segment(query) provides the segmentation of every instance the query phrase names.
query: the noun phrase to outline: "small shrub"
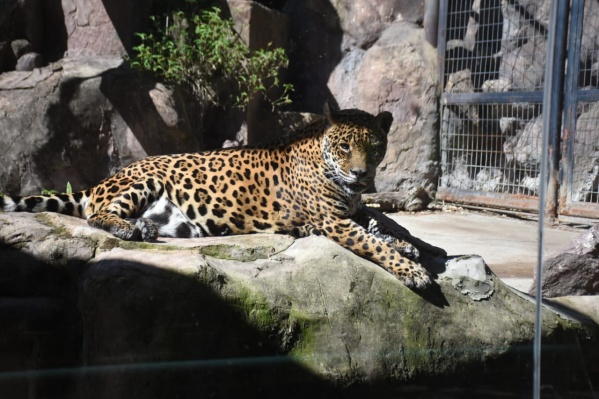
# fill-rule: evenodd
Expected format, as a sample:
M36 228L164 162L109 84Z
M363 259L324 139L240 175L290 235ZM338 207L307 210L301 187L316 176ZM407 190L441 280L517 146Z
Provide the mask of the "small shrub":
M232 20L221 18L219 8L213 8L192 16L182 11L171 12L166 20L171 22L164 28L158 25L158 17L152 17L157 33L137 33L142 43L134 48L136 55L129 63L132 67L142 71L148 71L170 83L191 90L193 94L218 105L244 108L255 95L262 95L274 106L290 103L289 93L292 89L292 85L280 83L279 71L288 66L288 59L283 49L267 48L252 52L234 30ZM228 98L219 98L218 87L220 82L231 82L237 86L236 94ZM281 93L277 98L271 98L274 89L280 87Z

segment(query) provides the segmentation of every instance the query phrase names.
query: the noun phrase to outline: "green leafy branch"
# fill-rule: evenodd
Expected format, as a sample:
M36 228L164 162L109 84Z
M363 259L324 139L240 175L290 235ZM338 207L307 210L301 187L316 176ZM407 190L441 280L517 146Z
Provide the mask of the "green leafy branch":
M157 17L151 17L156 27L156 33L136 33L142 43L135 47L136 56L129 61L132 67L142 71L147 71L170 83L191 89L194 94L222 106L228 105L243 108L257 95L262 95L274 106L291 103L289 96L293 85L281 83L279 75L281 70L288 67L288 59L283 49L270 47L254 51L250 50L234 29L232 20L221 18L219 8L211 8L191 17L182 11L177 11L170 14L168 19L169 25L165 27L159 26ZM232 83L236 85L236 94L224 99L219 97L219 83Z

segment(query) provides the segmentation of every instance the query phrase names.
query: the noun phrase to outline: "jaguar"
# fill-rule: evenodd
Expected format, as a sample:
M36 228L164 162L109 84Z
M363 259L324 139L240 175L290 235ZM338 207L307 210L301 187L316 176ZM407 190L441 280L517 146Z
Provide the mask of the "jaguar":
M423 289L432 283L430 274L419 262L419 251L414 245L391 233L362 202L360 195L373 184L377 167L382 161L387 149L387 137L393 121L391 113L384 111L374 115L358 109L340 110L326 103L324 107L324 116L270 144L214 150L196 153L153 156L134 162L92 188L74 193L25 196L0 196L0 211L55 212L87 219L88 224L106 231L123 240L153 241L160 237L181 237L185 238L256 233L283 233L298 237L322 235L360 256L377 264L409 287Z

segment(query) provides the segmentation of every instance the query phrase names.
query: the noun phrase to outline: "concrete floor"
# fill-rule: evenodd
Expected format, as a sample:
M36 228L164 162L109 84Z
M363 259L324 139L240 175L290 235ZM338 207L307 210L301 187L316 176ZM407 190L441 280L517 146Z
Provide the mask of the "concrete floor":
M522 291L529 291L537 261L538 243L538 226L536 222L493 214L471 213L463 211L446 212L446 211L410 214L404 213L388 215L410 231L412 235L446 250L449 255L459 255L476 254L481 256L496 275L508 284ZM544 259L560 252L568 247L572 239L583 233L583 229L566 228L561 226L557 228L546 227L544 231Z

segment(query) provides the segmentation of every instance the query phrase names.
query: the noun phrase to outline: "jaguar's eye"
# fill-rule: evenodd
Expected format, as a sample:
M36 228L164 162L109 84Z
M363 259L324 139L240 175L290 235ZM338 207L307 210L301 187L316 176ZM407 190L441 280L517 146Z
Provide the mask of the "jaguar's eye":
M345 152L349 152L350 150L350 145L347 143L341 143L340 146L341 150Z

